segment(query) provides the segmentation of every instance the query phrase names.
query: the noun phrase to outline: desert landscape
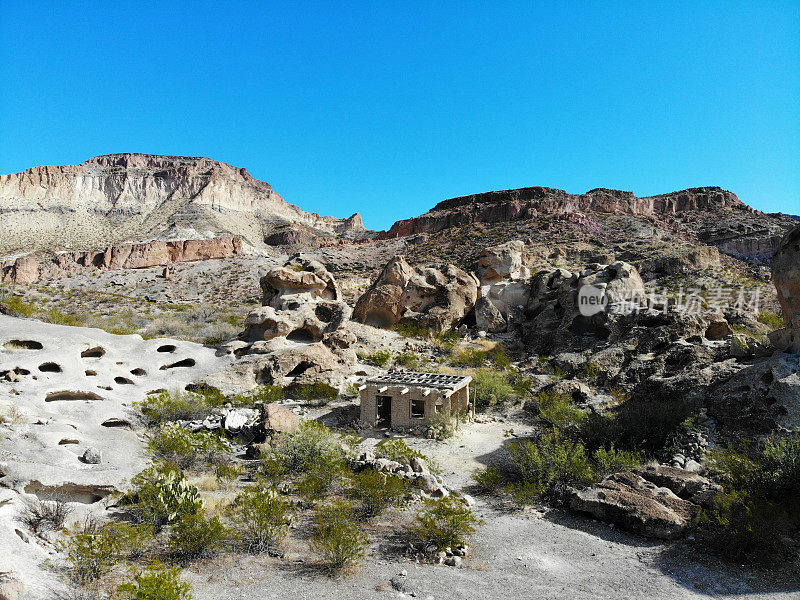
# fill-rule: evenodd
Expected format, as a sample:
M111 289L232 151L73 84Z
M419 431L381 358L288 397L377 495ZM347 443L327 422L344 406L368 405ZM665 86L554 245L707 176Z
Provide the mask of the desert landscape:
M0 545L4 548L0 598L381 598L474 598L477 592L504 598L787 598L798 596L800 421L800 225L796 216L758 211L722 188L700 187L648 197L601 187L579 195L540 186L445 199L421 216L398 221L386 231L368 231L357 214L344 220L305 212L241 169L206 158L114 153L78 165L38 167L0 177L3 280L0 312Z

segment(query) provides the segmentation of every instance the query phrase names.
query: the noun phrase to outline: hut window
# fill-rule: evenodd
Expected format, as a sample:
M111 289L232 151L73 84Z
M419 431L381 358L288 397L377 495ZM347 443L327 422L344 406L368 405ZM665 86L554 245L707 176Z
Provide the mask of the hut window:
M425 415L425 400L411 400L411 418L423 418Z

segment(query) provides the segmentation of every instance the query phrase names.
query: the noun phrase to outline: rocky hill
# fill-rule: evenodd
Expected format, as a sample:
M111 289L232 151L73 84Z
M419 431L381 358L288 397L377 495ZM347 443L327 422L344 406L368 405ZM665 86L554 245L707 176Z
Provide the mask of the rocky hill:
M764 260L770 257L783 236L796 222L788 215L762 213L745 204L732 192L716 187L701 187L648 197L636 197L632 192L598 188L583 194L571 194L562 190L544 187L529 187L518 189L488 192L444 200L421 216L398 221L380 237L390 238L419 234L432 234L448 229L476 224L490 224L528 221L554 217L579 224L598 215L623 215L644 224L671 231L693 241L716 246L725 253L741 258Z
M244 169L206 158L123 153L94 157L79 165L45 166L32 168L17 174L0 175L0 252L47 249L88 249L129 241L206 238L221 234L239 236L254 245L261 245L265 237L277 228L292 225L302 226L321 236L356 238L367 233L358 214L346 219L320 216L288 203L267 183L254 178Z

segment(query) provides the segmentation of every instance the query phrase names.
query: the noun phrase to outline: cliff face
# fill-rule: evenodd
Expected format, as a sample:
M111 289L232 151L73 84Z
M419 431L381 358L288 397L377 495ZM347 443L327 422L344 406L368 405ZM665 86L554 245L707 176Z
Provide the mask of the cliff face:
M735 194L717 187L702 187L649 197L637 197L631 192L598 188L583 194L570 194L562 190L543 187L531 187L518 189L490 192L454 198L439 203L429 212L421 216L396 222L382 237L395 237L419 233L432 233L446 228L479 222L490 223L533 218L538 215L584 212L613 213L655 218L693 211L717 211L721 209L731 209L745 213L754 213L752 209L738 199Z
M246 170L206 158L131 154L113 154L95 157L79 165L34 167L21 173L0 176L0 252L21 249L87 248L162 236L167 232L179 232L178 237L209 237L224 233L243 237L252 244L260 244L264 236L278 225L299 224L321 232L344 237L364 233L363 224L357 215L346 220L309 213L283 200L269 185L250 176Z

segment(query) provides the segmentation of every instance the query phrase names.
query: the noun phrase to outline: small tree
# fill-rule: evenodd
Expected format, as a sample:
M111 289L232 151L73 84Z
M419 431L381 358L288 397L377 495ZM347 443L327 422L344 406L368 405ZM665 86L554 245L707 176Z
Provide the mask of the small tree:
M169 542L169 551L174 556L186 560L210 555L218 549L226 538L226 529L221 522L218 517L207 518L202 510L193 514L187 514L180 516L173 526L172 533Z
M400 501L408 491L408 486L405 480L397 476L384 474L372 469L366 469L352 475L352 485L351 493L360 502L360 513L365 519L378 515L387 507Z
M122 600L192 600L191 585L185 582L181 582L179 578L180 571L174 568L169 569L157 563L147 569L134 573L133 582L119 585L117 589L118 597Z

